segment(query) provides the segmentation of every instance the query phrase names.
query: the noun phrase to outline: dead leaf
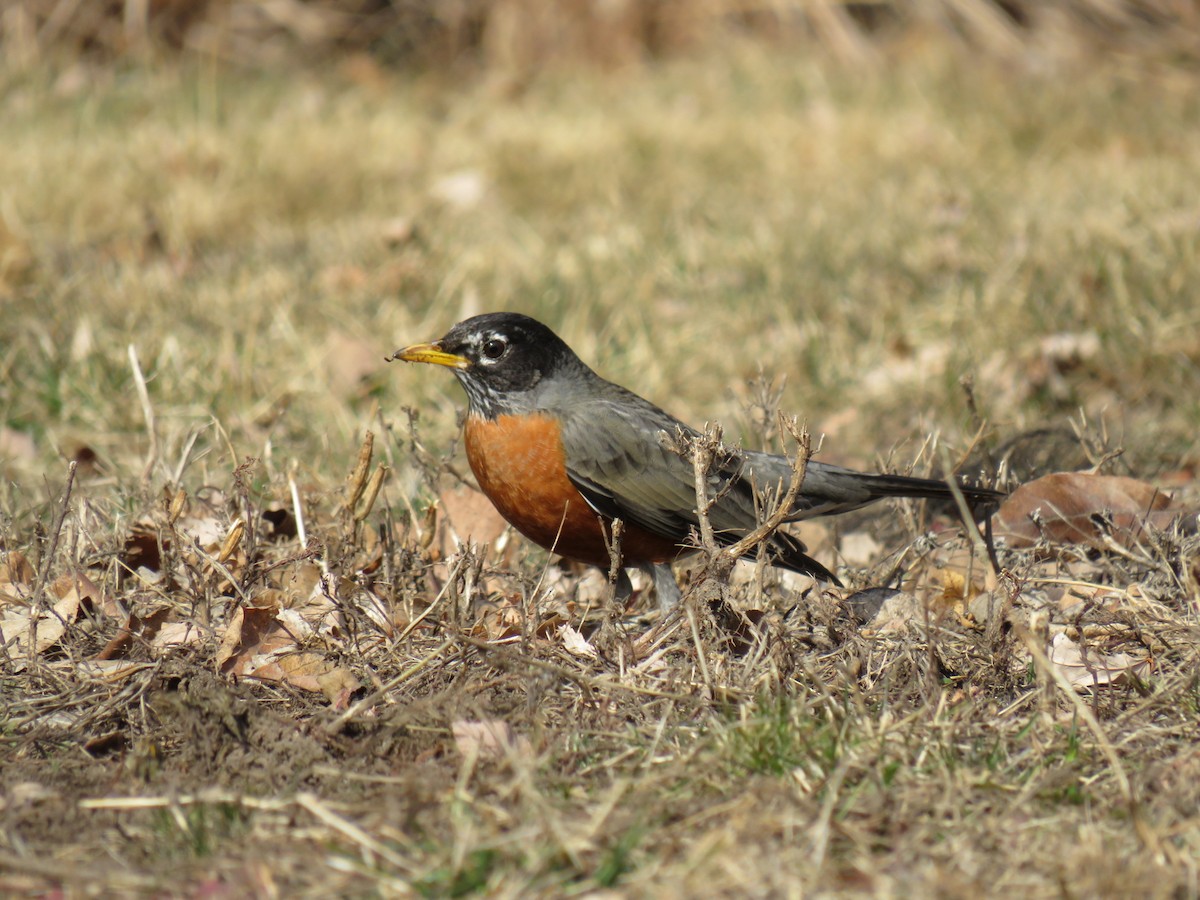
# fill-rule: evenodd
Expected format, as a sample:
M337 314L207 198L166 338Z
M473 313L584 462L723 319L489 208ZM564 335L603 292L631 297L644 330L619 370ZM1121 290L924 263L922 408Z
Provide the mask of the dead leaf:
M101 615L113 615L119 613L120 607L116 602L106 596L103 592L89 577L81 573L62 575L54 581L50 589L52 594L59 599L65 598L73 591L78 594L81 606L84 610Z
M294 643L293 637L282 629L276 620L276 610L270 608L238 607L227 627L216 657L217 669L226 675L246 675L254 666L252 660L256 656L278 650Z
M1060 632L1052 638L1048 659L1066 678L1077 691L1084 692L1100 687L1119 684L1133 676L1139 676L1151 668L1151 660L1147 658L1135 658L1123 652L1106 654L1093 647L1088 647L1086 653L1081 645Z
M319 566L311 562L304 561L289 568L281 580L281 588L285 596L281 604L285 608L303 608L317 595L329 603L320 588L322 572Z
M251 606L261 609L268 609L276 612L285 606L289 598L282 590L274 588L265 588L255 593L251 594L248 599Z
M6 595L14 599L27 598L32 594L36 573L24 554L19 551L10 551L0 564L0 598Z
M185 621L178 622L167 622L161 625L151 640L151 644L154 649L161 651L174 647L197 643L204 638L204 631L194 623Z
M563 642L564 648L573 655L594 660L598 655L596 648L589 643L578 630L568 623L559 626L558 633Z
M215 554L220 550L227 536L229 529L217 515L189 515L180 517L176 524L176 529L182 534L189 538L210 554Z
M507 722L494 719L475 721L459 719L453 722L451 727L457 749L464 757L493 758L502 758L512 753L527 757L532 754L532 748L528 739L522 736L518 736Z
M481 610L471 628L470 635L489 642L497 642L520 636L524 633L525 617L521 604L514 602L502 602L488 605Z
M1146 527L1165 529L1186 512L1173 503L1170 496L1147 483L1130 478L1079 473L1055 473L1020 486L1001 505L994 523L996 536L1003 539L1010 548L1031 547L1044 538L1058 544L1083 543L1103 550L1106 534L1127 547L1137 542Z
M39 655L58 643L78 615L81 603L81 595L77 587L70 587L52 607L40 609L36 617L36 638L33 648L33 655ZM29 657L32 627L34 619L32 605L14 605L8 607L11 611L0 622L0 630L7 644L7 653L15 662Z
M345 708L351 695L360 687L360 682L350 671L329 661L320 653L295 650L297 636L287 622L281 621L279 608L239 607L227 628L217 655L217 667L224 674L280 682L307 691L323 693L337 710ZM299 618L296 610L285 610L295 620Z
M975 578L968 582L966 569L943 568L937 574L941 582L941 591L924 597L926 603L940 614L952 613L961 627L976 628L979 623L973 611L973 601L983 593L979 569L974 570Z
M953 569L942 569L939 573L942 589L938 600L943 607L954 609L961 609L966 601L977 592L972 590L973 586L968 586L965 574Z
M94 661L104 661L124 658L137 641L147 644L153 643L170 614L169 607L160 607L140 617L131 613L114 638L94 657Z
M347 669L331 662L318 652L303 651L286 653L253 669L247 676L256 679L281 682L302 690L324 694L335 709L344 709L348 704L350 696L362 685L358 679Z

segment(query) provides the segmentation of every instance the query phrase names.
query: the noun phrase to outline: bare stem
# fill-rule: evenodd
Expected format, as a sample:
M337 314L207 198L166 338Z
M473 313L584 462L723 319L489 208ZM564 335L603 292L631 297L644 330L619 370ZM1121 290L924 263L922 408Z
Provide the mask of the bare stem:
M713 502L708 497L707 485L710 472L718 450L721 446L722 430L720 426L707 426L704 434L692 441L691 450L697 506L697 513L702 547L712 555L720 553L709 515Z
M798 451L792 462L791 480L787 490L771 510L766 519L752 531L735 543L726 548L721 552L730 556L734 560L739 559L771 535L788 517L802 488L807 472L808 463L811 456L811 438L806 426L798 426L795 417L780 416L781 425L797 443Z
M65 520L70 507L70 500L77 468L77 461L70 461L68 468L68 475L50 544L42 560L32 599L29 622L29 641L27 651L27 658L32 666L36 663L37 627L41 611L44 605L44 597L49 574L56 554Z
M149 445L141 477L143 488L148 484L159 453L158 439L155 415L148 391L146 381L141 369L136 349L133 344L129 344L127 349L137 393L141 404L149 438Z

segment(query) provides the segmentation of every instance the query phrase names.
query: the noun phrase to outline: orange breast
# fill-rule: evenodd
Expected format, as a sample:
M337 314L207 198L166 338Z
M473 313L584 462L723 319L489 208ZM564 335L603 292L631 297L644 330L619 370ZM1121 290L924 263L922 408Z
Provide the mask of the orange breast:
M604 567L609 564L606 536L608 523L591 508L568 478L558 422L551 416L536 415L500 416L493 420L469 415L465 428L465 444L469 462L480 486L507 521L528 538L561 556ZM629 563L670 560L680 551L674 542L634 527L627 527L622 543L623 556Z

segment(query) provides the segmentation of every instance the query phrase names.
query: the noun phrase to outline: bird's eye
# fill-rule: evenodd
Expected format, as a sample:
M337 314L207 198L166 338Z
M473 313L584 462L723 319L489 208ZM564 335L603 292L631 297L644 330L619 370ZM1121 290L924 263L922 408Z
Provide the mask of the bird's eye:
M485 358L491 360L497 360L503 355L507 348L507 343L504 339L498 338L493 338L486 341L482 347L482 353Z

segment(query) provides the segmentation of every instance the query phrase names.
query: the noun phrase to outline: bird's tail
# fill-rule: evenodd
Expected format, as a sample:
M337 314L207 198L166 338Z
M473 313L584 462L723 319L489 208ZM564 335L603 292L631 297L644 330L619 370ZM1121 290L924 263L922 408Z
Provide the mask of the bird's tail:
M921 478L897 475L882 474L878 475L860 475L864 487L871 493L871 500L889 498L909 498L948 499L952 497L952 492L946 480ZM986 514L1006 496L1003 492L992 489L972 486L961 482L956 483L968 505L977 512Z

